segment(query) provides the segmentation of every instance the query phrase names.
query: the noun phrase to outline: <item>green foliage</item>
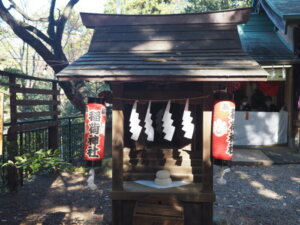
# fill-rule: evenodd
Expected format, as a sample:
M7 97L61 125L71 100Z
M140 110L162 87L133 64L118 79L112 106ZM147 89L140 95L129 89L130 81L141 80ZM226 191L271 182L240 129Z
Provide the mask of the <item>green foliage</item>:
M57 150L45 150L41 149L41 150L33 152L26 153L20 156L16 156L15 158L15 162L14 162L10 160L6 163L1 166L3 167L7 167L5 166L13 165L17 167L18 168L23 168L23 170L27 177L29 178L33 175L38 174L45 174L66 170L71 170L72 166L68 163L62 160L59 156L59 151Z
M167 14L178 13L183 12L183 11L187 4L185 0L120 0L121 4L121 13L124 14ZM116 1L114 0L108 0L108 1L105 6L105 12L108 13L116 13Z
M182 12L188 13L203 12L221 10L234 8L247 7L251 7L251 0L120 0L121 4L121 13L124 14L167 14L184 13ZM116 13L116 0L109 0L105 6L105 13Z
M74 10L71 14L66 24L63 41L63 49L69 61L71 62L75 60L85 53L87 52L90 42L92 37L93 31L92 29L88 29L84 26L83 26L80 18L79 13Z
M246 7L250 7L251 5L251 0L188 0L188 4L189 3L185 10L186 13L207 12L210 11L222 10L235 8Z

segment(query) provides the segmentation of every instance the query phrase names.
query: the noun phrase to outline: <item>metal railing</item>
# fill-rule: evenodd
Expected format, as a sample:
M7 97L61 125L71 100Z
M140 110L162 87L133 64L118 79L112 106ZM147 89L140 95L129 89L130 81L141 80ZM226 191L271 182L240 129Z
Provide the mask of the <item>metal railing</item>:
M84 125L84 118L81 116L74 117L69 117L59 118L58 132L59 142L59 150L61 158L69 162L71 162L76 159L79 160L83 160L83 147ZM28 152L32 152L37 151L41 149L48 149L49 143L49 128L39 128L37 129L21 131L18 134L17 143L18 147L17 150L16 155L21 155ZM4 145L2 159L2 163L6 163L8 160L8 147L7 134L4 134ZM6 186L7 180L7 175L4 169L0 168L0 191ZM30 121L19 122L18 125L30 124L42 122L46 122L49 120L36 120ZM4 126L5 130L7 130L11 123L5 123Z
M64 160L71 161L73 158L82 154L83 145L84 125L84 120L82 116L76 116L72 117L63 117L58 119L59 121L58 129L59 131L59 149L61 156ZM18 141L17 139L18 147L18 151L17 156L27 152L30 152L48 148L49 137L48 128L39 128L36 129L21 131L18 134ZM51 121L49 120L36 120L30 121L18 122L18 125L30 124ZM4 162L7 157L7 151L6 146L7 140L7 136L5 133L4 138L4 152L2 158ZM10 125L10 123L5 123L3 128L8 128Z

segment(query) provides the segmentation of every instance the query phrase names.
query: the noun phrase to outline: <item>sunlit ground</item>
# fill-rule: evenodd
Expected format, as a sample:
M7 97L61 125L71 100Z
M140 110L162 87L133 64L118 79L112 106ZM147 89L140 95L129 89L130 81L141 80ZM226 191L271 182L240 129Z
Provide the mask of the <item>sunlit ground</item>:
M5 195L0 201L0 224L23 224L21 225L36 224L44 225L73 224L83 225L90 224L108 224L111 219L111 201L108 195L111 187L111 177L96 174L95 181L97 189L93 191L88 188L87 183L87 175L82 173L63 173L59 175L44 176L34 181L25 185L18 193L13 195L9 194Z
M300 224L300 165L275 165L277 166L263 167L246 167L237 166L232 168L231 172L227 173L225 176L227 183L226 185L220 185L215 182L215 191L217 196L217 200L215 204L215 213L225 218L233 225L278 225L296 225ZM215 167L215 174L217 175L221 167Z

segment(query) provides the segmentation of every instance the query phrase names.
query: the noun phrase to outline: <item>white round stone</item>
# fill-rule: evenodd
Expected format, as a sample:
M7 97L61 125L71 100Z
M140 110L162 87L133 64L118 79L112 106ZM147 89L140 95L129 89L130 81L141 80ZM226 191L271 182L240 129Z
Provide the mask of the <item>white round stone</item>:
M155 183L156 185L165 186L170 185L172 182L171 178L165 178L163 179L157 178L155 179Z
M156 178L163 179L171 178L170 177L170 172L166 170L159 170L158 172L157 170L156 177Z

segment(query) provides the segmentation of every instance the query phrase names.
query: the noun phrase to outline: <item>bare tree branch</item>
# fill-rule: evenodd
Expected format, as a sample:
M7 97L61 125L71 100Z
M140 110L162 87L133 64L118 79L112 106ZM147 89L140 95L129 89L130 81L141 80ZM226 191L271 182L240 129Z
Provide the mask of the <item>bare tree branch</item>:
M23 22L19 22L21 23L20 26L23 26L26 30L30 31L40 38L47 43L47 44L52 45L53 41L42 32L40 30L33 26L25 23Z
M57 40L60 44L61 42L63 33L65 26L66 23L71 14L73 7L77 4L79 0L70 0L64 9L61 16L60 17L57 24L57 33L56 31L57 36Z
M17 25L24 28L29 31L30 31L47 43L47 44L52 45L52 42L50 38L48 37L41 31L37 28L31 25L21 21L14 19L9 12L7 8L6 10L5 7L1 7L0 11L1 10L6 11L6 14L2 16L4 16L9 14L11 16L8 18L12 18L14 21L15 25ZM3 6L2 2L1 0L1 3ZM8 0L11 1L13 0ZM4 17L3 19L5 20Z
M11 28L17 36L32 47L54 71L56 74L69 64L67 59L63 51L62 46L62 38L66 23L69 17L74 6L79 0L70 0L60 15L59 16L57 21L55 18L55 10L56 0L51 0L50 10L48 20L48 27L47 31L49 38L35 27L19 21L13 17L10 13L5 7L2 0L0 0L0 16ZM82 94L87 92L85 85L83 81L78 81L74 82L58 82L63 89L66 95L73 105L83 113L85 109L84 99ZM44 43L44 42L48 43L51 48L49 49Z
M11 4L11 5L8 10L11 10L9 9L14 8L19 14L23 16L23 18L27 20L32 21L47 22L48 20L48 18L35 18L28 15L20 8L17 5L13 0L8 0Z
M0 1L0 13L1 17L12 29L17 36L27 43L37 51L43 58L46 62L51 62L52 60L52 64L55 60L55 57L49 49L37 38L33 35L28 32L26 28L22 26L22 22L19 21L14 18L4 6L2 1Z
M53 39L54 39L55 35L55 29L56 21L54 16L54 12L56 3L56 0L52 0L51 3L50 7L48 20L49 22L47 32L50 38Z

